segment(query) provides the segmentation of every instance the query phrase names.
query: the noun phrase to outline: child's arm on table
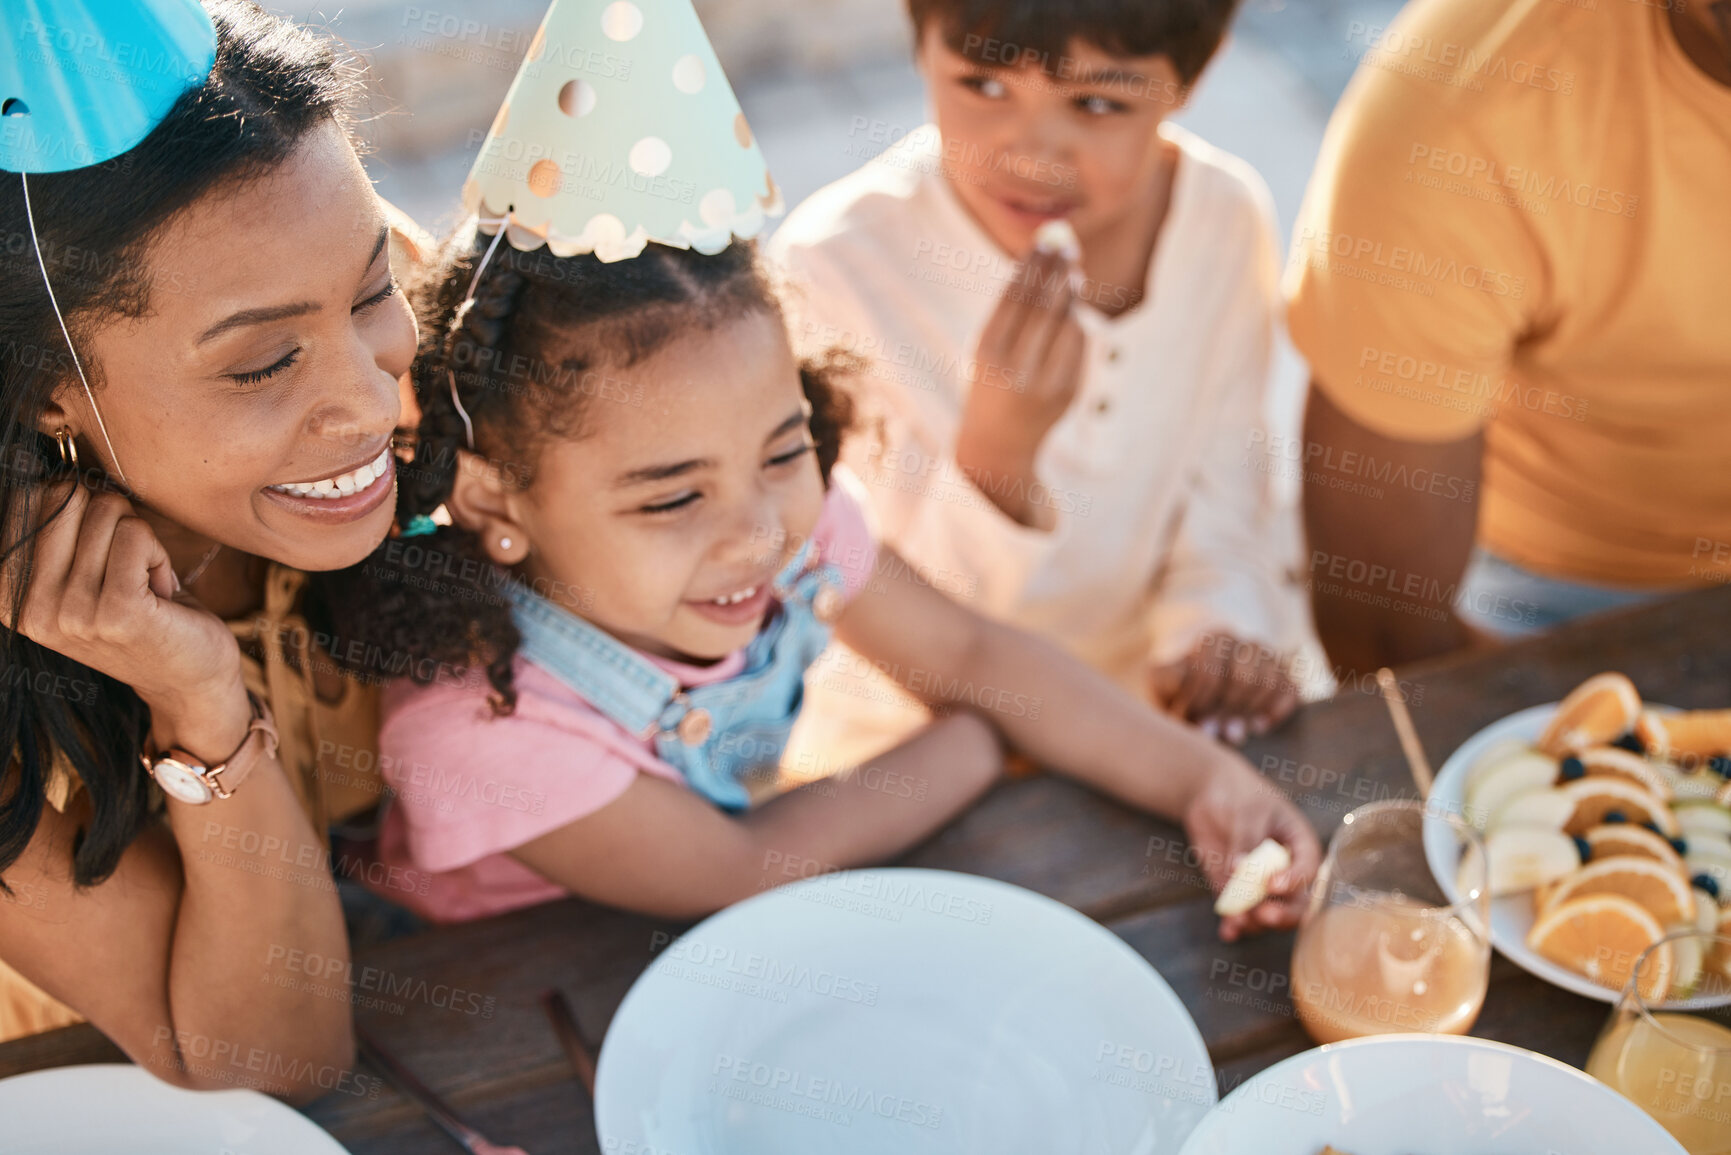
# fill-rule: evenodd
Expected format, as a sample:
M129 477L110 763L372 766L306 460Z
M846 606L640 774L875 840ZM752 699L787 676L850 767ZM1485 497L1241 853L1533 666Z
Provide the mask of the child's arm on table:
M906 564L879 567L895 576L856 597L840 621L837 635L855 650L891 672L905 687L934 704L981 708L1012 745L1037 760L1142 809L1182 821L1212 887L1219 890L1240 857L1270 836L1292 851L1293 865L1272 881L1270 897L1246 914L1223 919L1220 932L1230 939L1246 928L1293 926L1302 910L1304 889L1320 862L1321 850L1313 829L1287 797L1237 756L1187 726L1158 713L1053 644L966 610L923 583ZM1009 690L1012 702L1038 703L1038 709L992 709L993 703L969 702L969 693L986 686Z
M674 918L704 915L772 886L810 874L882 861L916 845L969 805L998 778L1003 766L1003 750L991 726L970 714L960 713L935 723L858 770L787 793L744 815L730 815L681 785L641 773L618 799L596 812L515 849L512 856L573 894L625 909Z

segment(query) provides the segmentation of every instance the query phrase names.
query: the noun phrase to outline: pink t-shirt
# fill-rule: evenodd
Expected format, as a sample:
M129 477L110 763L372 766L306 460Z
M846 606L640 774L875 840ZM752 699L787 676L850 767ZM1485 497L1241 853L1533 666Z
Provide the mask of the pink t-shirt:
M510 856L512 850L597 811L618 798L641 772L683 783L681 772L654 755L653 742L628 733L543 668L519 656L513 661L518 702L511 716L493 716L487 684L419 686L403 680L385 688L380 739L380 766L395 795L384 818L377 852L384 865L418 870L425 880L424 894L390 890L386 896L437 922L465 921L562 897L564 890ZM837 468L812 537L817 557L839 567L849 600L864 588L876 565L877 547L858 496L858 481ZM744 667L743 649L701 668L644 655L689 688L733 678Z

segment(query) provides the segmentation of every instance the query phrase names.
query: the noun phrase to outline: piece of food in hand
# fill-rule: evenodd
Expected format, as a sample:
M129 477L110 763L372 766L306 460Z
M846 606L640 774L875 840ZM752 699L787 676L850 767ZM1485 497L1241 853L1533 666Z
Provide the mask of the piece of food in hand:
M1548 896L1546 906L1539 911L1541 918L1558 906L1580 897L1605 894L1618 895L1636 901L1664 927L1693 923L1696 916L1695 900L1685 876L1658 862L1636 856L1621 856L1590 863L1564 878Z
M1563 829L1571 835L1580 835L1590 828L1608 822L1651 823L1663 836L1672 837L1678 835L1678 823L1670 808L1647 791L1621 779L1607 776L1583 778L1565 783L1560 789L1575 800L1575 811Z
M1495 812L1487 821L1485 828L1487 832L1494 832L1504 827L1530 826L1559 831L1573 814L1576 803L1573 797L1559 789L1545 788L1517 795Z
M1642 710L1636 722L1636 732L1651 753L1657 757L1678 761L1696 761L1718 755L1731 754L1731 709L1664 712Z
M1558 774L1557 761L1534 750L1500 759L1495 767L1481 775L1467 790L1462 815L1480 830L1486 829L1490 817L1518 795L1552 786Z
M1658 862L1680 875L1686 876L1685 866L1681 855L1670 840L1644 827L1625 823L1595 826L1580 836L1589 848L1588 861L1595 862L1619 856L1635 856Z
M1082 255L1079 239L1073 227L1067 219L1055 218L1042 223L1034 233L1034 245L1037 252L1059 254L1072 263L1078 262Z
M1486 838L1486 851L1489 861L1489 886L1493 897L1545 886L1576 871L1581 864L1575 841L1558 829L1510 826L1495 830Z
M1577 897L1553 906L1528 932L1527 945L1542 957L1610 989L1621 989L1627 982L1640 955L1664 936L1663 926L1649 911L1633 900L1613 893ZM1641 994L1648 999L1660 999L1670 988L1676 960L1670 943L1654 951L1642 974Z
M1556 756L1609 743L1635 726L1641 715L1642 705L1638 692L1627 676L1608 671L1588 679L1569 694L1560 704L1537 744L1539 751Z
M1578 760L1586 776L1602 776L1619 777L1646 790L1662 801L1670 801L1673 793L1670 779L1656 764L1641 756L1613 746L1602 746L1582 750L1573 756Z
M1266 898L1272 877L1291 866L1291 855L1287 848L1276 840L1270 838L1264 840L1241 860L1218 897L1214 909L1217 915L1226 916L1246 913Z

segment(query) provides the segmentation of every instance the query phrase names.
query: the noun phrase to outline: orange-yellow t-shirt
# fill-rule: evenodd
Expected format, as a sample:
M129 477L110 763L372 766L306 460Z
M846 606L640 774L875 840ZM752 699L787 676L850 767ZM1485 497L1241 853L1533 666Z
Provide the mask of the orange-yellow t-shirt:
M1479 529L1481 544L1529 569L1563 578L1650 589L1731 582L1731 89L1710 79L1679 48L1660 0L1416 0L1391 27L1360 32L1361 66L1331 124L1297 230L1288 281L1290 329L1321 387L1350 417L1385 435L1423 441L1457 440L1483 428L1487 437Z

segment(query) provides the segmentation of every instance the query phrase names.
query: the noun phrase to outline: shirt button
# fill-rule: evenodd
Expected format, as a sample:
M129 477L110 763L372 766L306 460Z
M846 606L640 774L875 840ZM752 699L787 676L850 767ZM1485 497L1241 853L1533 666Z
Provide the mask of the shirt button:
M1103 415L1109 412L1111 405L1110 399L1102 398L1095 403L1094 409L1097 414Z
M1106 360L1110 363L1117 363L1122 353L1118 347L1114 346L1107 349L1106 356Z

